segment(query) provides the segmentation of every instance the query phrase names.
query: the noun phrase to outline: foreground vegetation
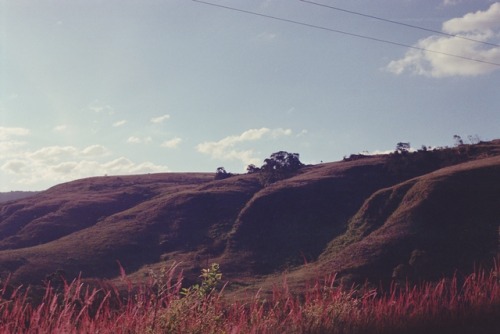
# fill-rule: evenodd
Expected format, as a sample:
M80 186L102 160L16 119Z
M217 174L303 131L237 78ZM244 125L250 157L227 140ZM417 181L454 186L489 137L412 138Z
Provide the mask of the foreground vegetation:
M182 289L182 273L175 264L160 271L151 273L148 283L138 288L134 288L123 273L123 281L128 284L125 293L115 285L101 283L98 288L79 279L58 287L47 282L43 298L38 302L31 300L29 290L21 292L22 288L12 289L5 281L1 290L0 315L0 333L7 333L347 333L495 333L500 324L500 287L498 266L489 272L480 271L463 278L444 279L436 283L415 286L394 284L388 292L365 288L343 288L336 283L335 276L330 276L307 287L303 295L296 295L289 289L285 279L282 285L275 287L271 297L265 299L258 294L246 301L230 301L224 297L224 287L220 287L222 277L217 264L202 271L200 284Z

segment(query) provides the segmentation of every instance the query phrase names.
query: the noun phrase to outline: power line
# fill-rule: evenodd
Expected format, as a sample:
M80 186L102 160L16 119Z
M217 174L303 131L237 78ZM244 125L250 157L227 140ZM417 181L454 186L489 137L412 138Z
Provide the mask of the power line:
M461 39L473 42L487 45L496 47L500 47L500 45L466 37L464 36L453 34L448 33L423 27L404 23L402 22L392 20L383 18L376 16L362 13L337 7L319 3L307 0L299 0L299 1L306 3L339 11L368 18L374 19L385 22L398 25L421 30L438 34L443 35L448 37L452 37Z
M460 59L496 66L500 67L500 63L496 63L474 58L438 51L392 41L344 31L321 26L298 21L275 16L260 13L223 5L213 3L200 0L193 0L191 1L206 5L225 9L233 11L270 19L293 24L326 31L332 32L349 36L373 41L417 50L432 53L439 54Z

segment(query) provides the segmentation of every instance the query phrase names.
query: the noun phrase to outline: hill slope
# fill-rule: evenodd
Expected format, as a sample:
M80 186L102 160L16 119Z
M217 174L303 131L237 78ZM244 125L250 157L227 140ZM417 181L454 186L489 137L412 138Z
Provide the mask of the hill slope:
M24 198L32 196L36 194L37 192L17 191L12 191L8 192L0 192L0 203L2 203L10 201Z
M474 263L487 263L498 253L498 233L500 209L500 140L476 145L443 150L367 157L357 156L346 161L303 167L297 175L263 188L256 174L239 175L222 180L214 180L214 175L209 173L161 174L83 179L60 185L31 197L0 204L0 275L5 276L11 273L13 281L39 283L48 275L62 269L69 279L81 273L85 277L115 277L118 273L117 260L131 273L145 270L170 260L181 261L187 275L195 275L210 261L220 262L227 279L244 279L289 270L302 279L321 273L336 272L356 280L388 280L393 277L432 278L457 270L471 270Z
M322 254L320 262L342 273L351 273L359 279L379 280L388 281L391 277L404 279L406 277L432 279L452 274L456 270L463 272L470 271L473 266L489 265L498 253L499 248L500 204L500 157L494 157L441 169L437 171L379 191L370 196L352 219L345 234L333 240Z

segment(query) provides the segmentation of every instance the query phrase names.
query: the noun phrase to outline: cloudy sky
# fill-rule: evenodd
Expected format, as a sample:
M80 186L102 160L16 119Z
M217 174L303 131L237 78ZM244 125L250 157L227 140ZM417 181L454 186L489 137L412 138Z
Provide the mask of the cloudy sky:
M45 189L59 183L87 176L164 172L214 171L221 165L231 172L243 172L249 163L259 164L272 153L281 150L298 153L304 163L336 161L351 153L393 150L398 141L410 142L413 147L453 145L453 135L477 135L484 140L500 138L500 2L481 0L378 0L314 0L329 7L298 0L206 0L220 7L189 0L73 0L0 0L0 191Z

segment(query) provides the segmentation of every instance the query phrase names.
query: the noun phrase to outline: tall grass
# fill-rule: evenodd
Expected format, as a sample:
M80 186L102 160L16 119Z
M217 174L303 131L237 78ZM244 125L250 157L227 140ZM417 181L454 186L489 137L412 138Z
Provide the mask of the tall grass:
M282 285L275 287L272 296L266 299L257 294L249 301L229 301L223 297L223 290L212 289L221 277L216 273L205 270L202 284L188 289L182 289L182 273L175 264L157 273L152 273L147 283L138 287L130 284L123 272L123 281L127 283L124 289L105 283L98 285L85 283L79 278L58 288L47 283L40 301L30 300L31 291L20 288L12 289L6 280L1 287L0 312L0 333L497 333L500 325L500 287L498 266L489 272L479 271L466 277L459 283L457 277L417 286L395 284L386 292L370 289L343 288L336 283L335 276L330 276L305 288L304 293L296 294L290 291L285 279ZM207 277L213 280L207 286Z

